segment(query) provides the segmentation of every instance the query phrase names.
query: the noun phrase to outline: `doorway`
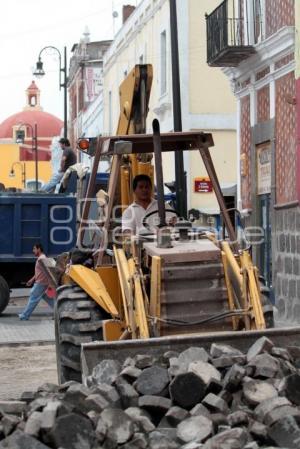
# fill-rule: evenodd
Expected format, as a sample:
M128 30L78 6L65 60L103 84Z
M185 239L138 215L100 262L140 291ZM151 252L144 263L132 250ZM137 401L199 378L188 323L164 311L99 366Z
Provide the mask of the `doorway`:
M265 194L263 195L259 195L259 204L260 226L263 231L264 238L260 246L259 255L259 267L261 275L265 278L267 286L271 289L272 283L272 250L271 227L271 220L270 213L271 195L269 194Z

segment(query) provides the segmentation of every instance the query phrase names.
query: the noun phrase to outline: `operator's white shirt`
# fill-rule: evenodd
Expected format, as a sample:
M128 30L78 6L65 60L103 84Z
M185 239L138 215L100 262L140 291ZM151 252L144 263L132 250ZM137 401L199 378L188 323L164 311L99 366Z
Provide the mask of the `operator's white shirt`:
M144 218L147 214L158 210L158 204L157 200L153 199L152 200L146 209L140 205L134 202L125 210L122 216L122 231L129 230L134 234L139 234L142 230L146 230L142 223Z

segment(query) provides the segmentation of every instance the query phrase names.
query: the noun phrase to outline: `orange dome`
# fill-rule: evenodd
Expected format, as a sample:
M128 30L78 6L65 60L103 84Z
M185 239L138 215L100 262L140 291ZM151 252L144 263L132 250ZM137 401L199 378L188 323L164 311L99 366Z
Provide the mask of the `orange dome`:
M37 124L38 137L49 137L49 138L60 135L63 124L62 120L49 113L39 110L26 110L15 114L9 117L3 121L0 125L0 138L13 138L13 127L17 126L21 124L29 124L33 126Z

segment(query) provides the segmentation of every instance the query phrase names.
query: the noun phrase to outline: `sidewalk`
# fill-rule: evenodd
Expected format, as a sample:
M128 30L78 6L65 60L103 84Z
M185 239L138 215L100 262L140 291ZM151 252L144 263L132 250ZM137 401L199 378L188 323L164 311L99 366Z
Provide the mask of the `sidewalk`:
M11 293L11 297L9 305L0 316L0 345L40 343L43 344L47 342L51 344L55 342L54 326L53 313L49 307L43 301L39 304L28 321L20 321L18 315L25 307L30 289L14 289Z

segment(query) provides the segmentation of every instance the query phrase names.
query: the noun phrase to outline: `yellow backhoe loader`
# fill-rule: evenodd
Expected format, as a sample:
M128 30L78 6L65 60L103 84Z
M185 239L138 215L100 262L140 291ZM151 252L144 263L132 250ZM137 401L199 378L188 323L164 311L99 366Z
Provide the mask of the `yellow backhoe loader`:
M214 145L211 133L191 132L160 134L158 120L153 121L153 133L145 135L145 123L152 78L151 66L135 66L120 88L120 102L121 110L117 136L97 138L94 142L84 139L79 142L81 148L94 154L94 163L78 234L78 245L84 256L84 234L90 232L88 218L95 178L101 158L111 158L111 170L107 193L101 197L101 207L97 227L101 232L101 240L92 256L92 267L81 264L73 258L67 267L58 288L55 324L59 380L63 382L72 379L80 381L82 372L89 375L93 367L104 358L115 358L122 361L129 355L147 352L153 354L159 350L182 349L191 345L205 345L214 341L233 342L241 347L251 343L259 334L271 332L276 341L277 331L265 328L273 326L273 310L267 296L267 289L252 262L249 250L240 248L236 238L236 233L226 206L210 154L209 148ZM193 229L190 223L178 216L175 227L167 226L163 184L162 153L171 151L198 151L205 165L218 201L226 232L226 239L220 240L213 234ZM158 226L149 225L152 217L145 215L144 226L150 231L130 239L122 238L118 229L120 222L119 203L124 207L132 201L131 180L138 173L146 173L153 177L153 167L151 161L154 154L158 209L155 213Z

